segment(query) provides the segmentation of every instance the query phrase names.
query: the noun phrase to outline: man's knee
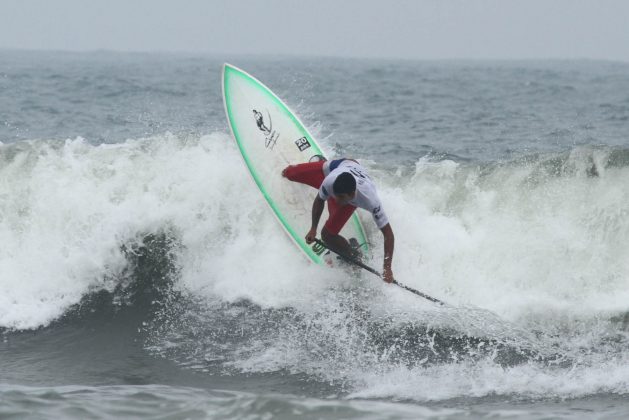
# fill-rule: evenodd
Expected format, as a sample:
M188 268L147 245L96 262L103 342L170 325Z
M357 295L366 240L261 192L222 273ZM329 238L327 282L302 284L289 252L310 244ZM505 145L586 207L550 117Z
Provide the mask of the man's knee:
M334 233L333 233L325 226L324 226L321 231L321 236L324 242L328 242L333 239L333 238L338 236L338 234Z
M292 169L296 166L292 165L289 165L283 169L281 175L286 178L292 181L293 179L294 170Z

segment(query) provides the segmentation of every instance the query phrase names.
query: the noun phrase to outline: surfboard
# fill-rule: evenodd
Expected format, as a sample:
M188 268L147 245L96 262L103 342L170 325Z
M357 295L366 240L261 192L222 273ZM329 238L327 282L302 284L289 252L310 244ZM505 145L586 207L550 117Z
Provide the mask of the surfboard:
M278 96L262 83L246 72L232 65L224 63L222 75L222 87L225 110L230 128L247 168L265 200L287 234L302 252L312 261L319 264L324 263L325 248L317 244L307 244L304 237L310 228L312 204L317 191L310 186L290 181L281 176L281 172L287 165L307 162L317 155L325 157L325 153L300 120ZM368 247L365 233L358 215L355 213L340 233L347 238L356 238L366 253Z

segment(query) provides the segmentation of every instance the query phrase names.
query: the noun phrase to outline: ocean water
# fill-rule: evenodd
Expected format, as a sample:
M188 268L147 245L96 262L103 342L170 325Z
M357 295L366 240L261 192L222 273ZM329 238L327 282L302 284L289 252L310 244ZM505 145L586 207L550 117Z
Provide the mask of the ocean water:
M434 62L248 57L210 57L175 54L71 53L0 51L0 417L41 418L413 418L626 418L629 413L629 63L591 61L448 61ZM442 308L371 276L311 265L300 255L274 219L248 175L226 125L219 78L223 60L244 68L267 84L295 110L331 156L348 156L361 160L375 180L396 236L394 272L398 280L449 303ZM381 266L382 239L367 214L362 215L375 251L370 265Z

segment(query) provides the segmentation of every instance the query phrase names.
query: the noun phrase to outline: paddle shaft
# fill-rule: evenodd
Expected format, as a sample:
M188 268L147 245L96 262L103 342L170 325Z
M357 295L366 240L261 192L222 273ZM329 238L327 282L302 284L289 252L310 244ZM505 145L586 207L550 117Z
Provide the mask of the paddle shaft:
M362 262L337 250L331 248L321 240L315 238L314 241L319 245L333 252L346 261L366 270L374 274L382 279L383 277L381 273L371 267L368 266ZM445 303L439 300L420 291L400 283L395 280L394 279L392 283L414 294L437 304L444 305Z

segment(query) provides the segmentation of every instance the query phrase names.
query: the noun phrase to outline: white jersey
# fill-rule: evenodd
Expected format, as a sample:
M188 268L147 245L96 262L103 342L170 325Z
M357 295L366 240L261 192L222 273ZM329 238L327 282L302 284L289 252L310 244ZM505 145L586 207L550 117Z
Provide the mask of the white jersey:
M365 209L371 213L378 228L381 229L389 223L388 219L384 211L380 200L377 194L374 183L360 164L350 159L340 159L338 160L326 161L323 166L324 175L326 175L319 190L319 197L325 201L331 197L336 197L333 191L333 183L339 175L346 172L352 174L356 180L356 194L354 199L350 200L349 204L359 208Z

